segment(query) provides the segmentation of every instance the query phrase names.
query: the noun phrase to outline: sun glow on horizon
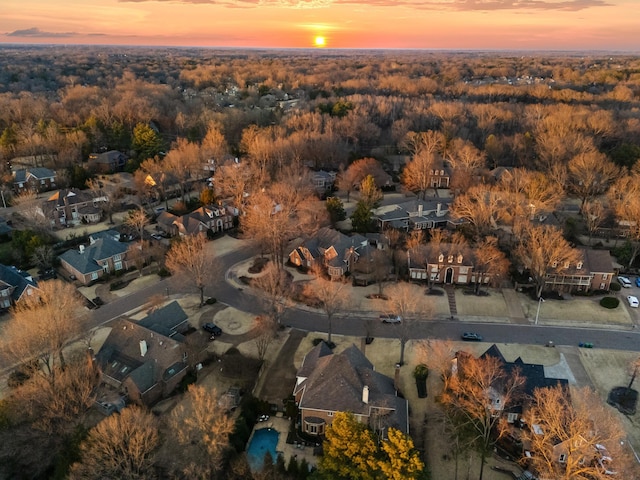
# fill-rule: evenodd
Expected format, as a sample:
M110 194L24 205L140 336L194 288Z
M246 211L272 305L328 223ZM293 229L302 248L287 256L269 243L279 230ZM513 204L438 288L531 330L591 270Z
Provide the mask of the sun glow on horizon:
M320 48L326 46L326 38L323 36L316 36L314 42L315 46Z

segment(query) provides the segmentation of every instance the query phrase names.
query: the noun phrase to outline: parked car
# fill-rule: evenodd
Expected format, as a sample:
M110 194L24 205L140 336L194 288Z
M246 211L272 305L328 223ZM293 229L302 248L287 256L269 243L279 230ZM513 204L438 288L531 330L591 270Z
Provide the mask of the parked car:
M617 279L621 286L625 288L629 288L633 285L632 284L629 278L624 276L618 276Z
M208 322L204 324L202 328L209 333L213 335L218 336L222 334L223 333L220 327L219 327L213 323L209 322Z
M390 314L384 314L379 316L382 323L388 323L397 324L402 323L402 317L398 315Z
M630 307L634 308L638 308L640 305L640 303L637 297L632 295L630 295L626 297Z
M636 278L635 283L637 287L640 287L640 276Z
M482 341L483 337L480 335L476 333L472 332L464 332L461 336L462 340L467 341Z

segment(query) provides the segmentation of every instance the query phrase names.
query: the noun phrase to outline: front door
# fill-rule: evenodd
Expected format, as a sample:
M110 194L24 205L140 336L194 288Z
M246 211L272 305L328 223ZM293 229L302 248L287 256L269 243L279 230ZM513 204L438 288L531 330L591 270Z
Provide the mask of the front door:
M453 280L453 269L449 267L446 272L445 277L445 283L447 284L451 284Z

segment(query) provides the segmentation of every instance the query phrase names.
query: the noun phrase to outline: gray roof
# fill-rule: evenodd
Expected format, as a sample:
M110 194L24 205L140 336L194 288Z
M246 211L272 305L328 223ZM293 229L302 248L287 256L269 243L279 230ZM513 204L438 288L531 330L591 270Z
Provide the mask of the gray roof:
M188 317L177 301L174 301L169 304L161 308L154 311L146 317L138 322L139 325L167 336L171 336L176 333L179 326L185 323L188 319Z
M14 301L18 300L24 291L28 286L37 287L37 282L26 272L20 270L13 266L6 266L0 263L0 281L12 286L15 287L11 296Z
M105 260L119 254L123 254L127 252L128 248L127 244L114 240L109 237L104 237L98 239L90 245L84 248L83 254L78 249L74 249L64 252L59 258L65 261L82 274L86 274L102 270L102 268L96 261Z
M314 409L332 411L343 411L368 416L372 414L372 409L384 412L387 424L407 432L406 421L401 420L406 417L406 400L398 398L392 379L375 371L372 364L358 348L353 345L340 353L327 355L317 358L315 367L309 376L296 387L296 392L303 390L299 405L300 409ZM369 396L368 403L363 402L363 390L365 386L369 388Z
M448 211L451 202L445 202L441 199L429 200L422 200L416 199L394 205L392 210L388 205L377 210L384 213L376 214L374 212L374 217L382 221L395 223L404 220L410 220L414 222L425 221L438 221L443 222L449 220L448 212L438 217L435 213L440 205L440 210ZM417 215L421 206L423 215Z
M303 245L309 252L312 257L316 259L324 255L325 252L332 247L335 249L337 256L329 260L328 264L335 266L342 265L352 246L356 251L360 251L364 246L368 245L368 241L364 236L357 234L350 236L345 235L338 231L325 227L320 229L314 237L307 241ZM301 257L306 257L300 246L298 250Z
M29 176L33 176L38 180L55 177L56 175L54 171L50 169L42 167L33 167L35 168L21 169L15 170L13 174L14 176L14 183L23 183L27 180Z

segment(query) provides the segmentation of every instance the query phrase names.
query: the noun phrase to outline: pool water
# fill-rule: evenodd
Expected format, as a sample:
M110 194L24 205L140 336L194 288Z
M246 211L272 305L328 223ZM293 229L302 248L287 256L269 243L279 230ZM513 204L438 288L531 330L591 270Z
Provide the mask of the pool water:
M277 456L276 450L278 442L279 434L276 430L270 428L264 428L255 431L246 451L248 459L248 462L252 471L260 471L264 462L264 457L267 451L269 451L275 463Z

